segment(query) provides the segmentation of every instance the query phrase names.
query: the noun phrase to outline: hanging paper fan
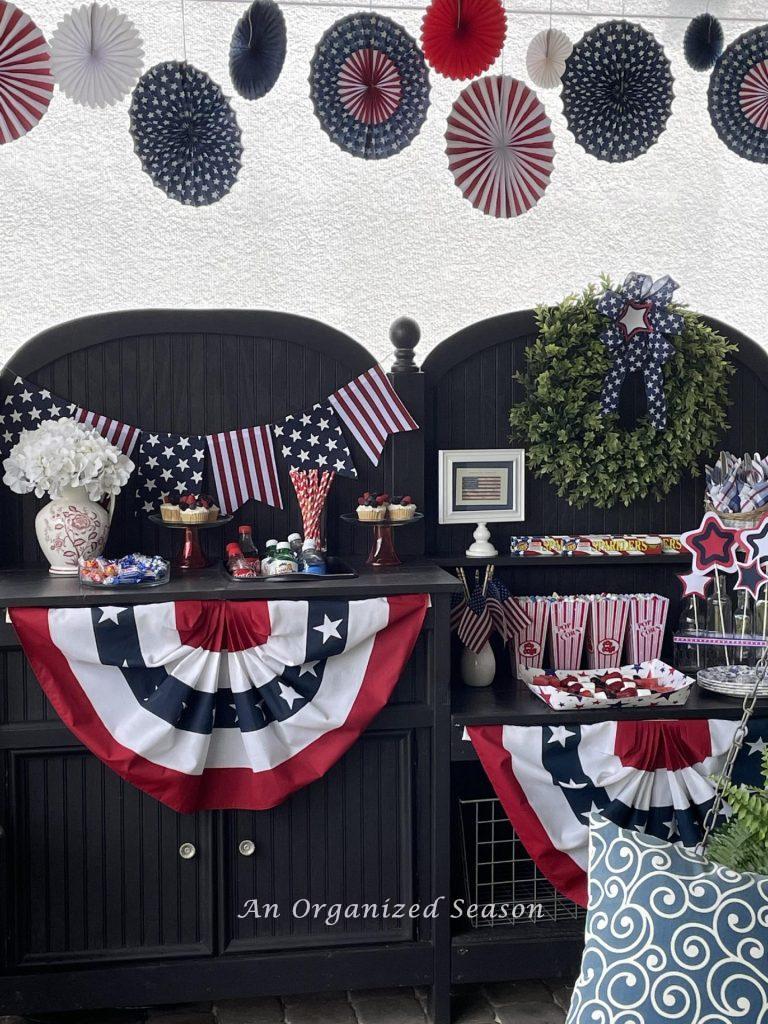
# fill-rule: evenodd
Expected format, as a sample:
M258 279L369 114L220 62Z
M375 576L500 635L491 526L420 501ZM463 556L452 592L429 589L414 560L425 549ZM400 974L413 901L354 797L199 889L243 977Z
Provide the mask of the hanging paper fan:
M232 82L240 95L251 100L263 97L275 84L281 72L285 60L287 43L285 19L279 5L272 0L255 0L238 22L230 46L229 65Z
M50 51L42 32L24 12L10 3L0 0L0 144L11 142L23 136L37 124L48 108L53 92L53 81L50 65Z
M724 44L724 35L722 26L718 19L707 12L692 19L686 30L684 38L684 52L687 63L696 71L706 71L713 67L722 52Z
M712 123L720 139L732 150L743 158L760 163L768 163L768 24L750 30L739 37L726 48L711 75L709 87L709 110Z
M616 162L632 160L644 153L656 142L663 131L671 111L673 78L664 50L653 35L637 24L619 20L599 24L582 37L567 60L563 81L562 97L567 123L577 142L589 153L601 160Z
M168 196L186 205L200 206L214 203L230 191L237 177L241 164L242 147L240 130L233 110L219 87L208 75L186 62L164 62L154 66L142 76L134 90L130 110L130 129L143 169Z
M310 85L315 112L324 129L334 142L352 155L368 159L382 159L393 155L407 147L420 130L426 116L429 103L429 79L424 57L415 42L405 30L389 18L370 13L357 13L340 19L322 37L311 62Z
M553 135L546 111L534 92L523 83L509 76L486 76L465 87L454 104L449 117L445 136L449 166L456 184L472 205L486 214L504 218L514 217L526 212L539 201L549 183L554 157Z
M421 42L427 62L440 74L451 79L466 79L475 77L488 69L501 53L506 33L506 14L499 0L431 0L422 22Z
M574 48L567 35L562 31L550 28L539 33L532 39L527 51L526 62L528 74L535 85L545 89L556 88L561 82L567 59Z
M124 98L133 86L141 72L143 60L142 40L131 21L116 9L92 2L75 9L63 18L51 37L51 61L53 76L66 96L75 102L90 107L102 107L113 105Z

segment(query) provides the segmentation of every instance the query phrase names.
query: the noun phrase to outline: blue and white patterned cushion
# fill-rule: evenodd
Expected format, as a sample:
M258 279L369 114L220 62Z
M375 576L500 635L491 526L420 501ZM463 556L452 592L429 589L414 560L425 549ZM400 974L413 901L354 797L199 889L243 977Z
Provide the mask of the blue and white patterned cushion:
M566 1024L768 1024L768 877L738 872L708 862L679 846L642 834L625 830L596 815L592 819L590 853L589 908L581 973Z

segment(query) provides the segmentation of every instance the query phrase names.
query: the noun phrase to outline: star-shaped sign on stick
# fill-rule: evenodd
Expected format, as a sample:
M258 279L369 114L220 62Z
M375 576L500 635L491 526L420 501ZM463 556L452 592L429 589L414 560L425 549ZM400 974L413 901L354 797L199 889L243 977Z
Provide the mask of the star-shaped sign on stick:
M703 575L716 568L729 573L736 572L738 567L736 558L737 540L737 532L724 526L717 513L707 511L698 528L681 534L681 543L693 556L693 571Z
M740 531L739 540L741 546L752 559L768 559L768 516L766 516L757 526Z
M677 574L680 581L683 587L683 597L688 597L697 596L702 598L706 598L706 592L712 581L711 575L704 573L699 573L695 569L689 574Z
M763 570L757 558L738 564L738 580L734 587L735 590L744 590L750 593L757 600L759 590L768 580L768 576Z

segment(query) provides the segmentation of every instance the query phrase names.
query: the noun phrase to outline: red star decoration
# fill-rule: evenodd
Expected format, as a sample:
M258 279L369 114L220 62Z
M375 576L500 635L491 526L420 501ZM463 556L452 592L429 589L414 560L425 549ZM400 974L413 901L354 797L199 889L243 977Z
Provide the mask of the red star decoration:
M738 580L734 588L736 590L743 590L748 592L752 595L754 599L757 599L760 588L768 581L768 575L766 575L757 559L738 564Z
M717 514L709 511L704 517L698 529L682 534L681 543L693 556L693 570L701 574L706 573L715 568L728 572L736 572L738 564L736 560L737 538L736 532L725 527Z
M649 301L644 302L628 299L617 321L618 326L627 342L631 341L636 333L650 333L654 330L650 319L650 315L653 309L653 303ZM627 329L629 324L632 329Z

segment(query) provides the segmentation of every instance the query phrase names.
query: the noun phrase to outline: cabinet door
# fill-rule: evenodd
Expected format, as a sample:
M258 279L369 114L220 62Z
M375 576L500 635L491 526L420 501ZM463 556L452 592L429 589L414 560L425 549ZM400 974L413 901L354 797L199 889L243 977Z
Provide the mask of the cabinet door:
M11 956L17 965L51 964L203 954L212 951L212 908L211 823L208 815L179 815L127 784L95 758L80 748L17 751L8 755L11 795L7 830L9 871L15 896L11 924L13 938Z
M222 815L222 933L225 952L405 940L413 938L414 922L407 917L384 916L385 905L394 913L396 903L411 904L413 890L411 733L371 732L362 737L327 775L270 812L228 812ZM337 905L341 908L339 921L334 921Z

